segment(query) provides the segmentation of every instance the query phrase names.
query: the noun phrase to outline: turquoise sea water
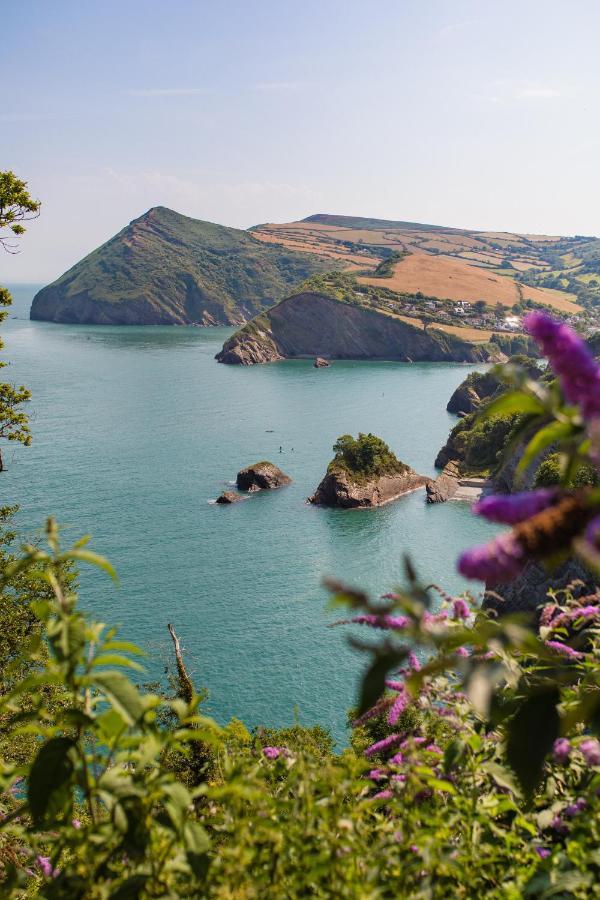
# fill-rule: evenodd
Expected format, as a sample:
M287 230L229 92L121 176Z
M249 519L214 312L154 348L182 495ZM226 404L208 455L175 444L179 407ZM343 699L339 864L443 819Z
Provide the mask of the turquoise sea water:
M433 461L454 420L444 409L449 396L471 368L458 365L337 362L329 369L316 370L308 360L245 368L220 365L212 359L232 329L64 326L28 322L28 308L36 287L14 287L15 305L3 328L9 365L4 378L27 385L34 392L30 410L34 441L30 449L8 444L4 454L8 469L2 476L2 503L20 503L19 526L33 535L51 513L65 526L68 540L90 532L93 548L109 557L120 573L119 587L97 572L82 574L82 604L101 620L122 625L122 634L147 649L149 676L160 677L171 649L166 625L170 620L180 634L197 683L210 689L210 712L222 722L234 714L249 724L291 724L296 706L302 723L322 723L343 741L346 708L352 703L361 661L345 645L344 630L328 628L327 595L320 582L328 574L381 594L401 580L403 552L410 552L422 576L455 591L466 585L453 571L457 552L494 531L470 515L468 506L456 502L427 508L422 491L375 511L343 511L312 508L304 502L324 474L335 438L342 433L373 432L384 438L401 458L423 474L434 474ZM290 487L225 508L210 504L241 467L265 457L280 465L294 480Z

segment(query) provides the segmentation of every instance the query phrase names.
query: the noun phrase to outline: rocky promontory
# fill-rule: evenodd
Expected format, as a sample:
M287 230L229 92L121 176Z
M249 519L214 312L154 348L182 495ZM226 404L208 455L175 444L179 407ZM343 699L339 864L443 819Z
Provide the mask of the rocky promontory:
M430 479L415 472L411 467L397 459L386 443L373 434L359 434L357 440L349 435L340 436L334 446L335 455L316 491L308 500L315 505L346 508L370 508L384 505L404 495L427 485Z
M254 492L264 490L273 490L291 483L292 479L274 464L268 461L261 461L244 468L238 472L236 480L236 485L239 490L249 492Z
M240 325L287 294L299 282L317 272L339 267L336 261L260 241L250 233L185 216L164 207L154 207L36 294L31 308L30 319L64 323L114 325Z
M309 502L315 505L349 508L370 508L384 505L397 499L406 494L426 486L430 479L417 473L408 467L406 472L402 474L375 476L359 481L353 480L350 474L343 470L328 472L313 495L309 498Z
M350 299L310 290L296 293L250 321L227 340L215 359L226 364L249 365L293 358L352 359L360 360L485 362L490 359L491 345L470 343L431 325L426 329L406 318L395 315L383 307L365 306Z

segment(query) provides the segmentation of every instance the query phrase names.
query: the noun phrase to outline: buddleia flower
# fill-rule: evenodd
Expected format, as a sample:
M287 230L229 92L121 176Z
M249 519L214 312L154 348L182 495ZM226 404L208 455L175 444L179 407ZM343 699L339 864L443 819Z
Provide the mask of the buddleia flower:
M561 494L557 490L548 488L505 495L493 495L487 496L476 502L472 508L473 513L481 516L489 521L500 524L513 525L524 521L555 503Z
M523 321L524 328L532 335L551 364L553 370L559 377L565 396L570 403L579 405L585 418L592 419L600 415L600 368L588 346L570 327L543 312L536 311L527 315Z

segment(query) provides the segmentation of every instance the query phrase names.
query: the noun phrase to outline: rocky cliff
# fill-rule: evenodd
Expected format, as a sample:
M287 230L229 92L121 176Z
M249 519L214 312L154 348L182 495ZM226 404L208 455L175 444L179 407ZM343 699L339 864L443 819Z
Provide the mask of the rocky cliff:
M248 365L292 358L358 359L412 361L447 361L470 362L487 361L489 353L485 345L475 345L432 327L425 330L381 309L368 308L317 292L302 292L290 296L265 313L259 315L234 334L215 358L222 363Z
M329 471L320 483L314 494L309 499L310 503L317 505L346 508L370 508L384 505L397 499L405 494L426 486L430 480L407 467L405 472L371 477L355 481L348 472L343 470Z
M176 324L226 325L243 323L284 296L296 284L313 274L338 267L336 261L260 241L247 232L190 218L163 207L155 207L133 222L36 295L30 313L32 319L69 323L145 325Z

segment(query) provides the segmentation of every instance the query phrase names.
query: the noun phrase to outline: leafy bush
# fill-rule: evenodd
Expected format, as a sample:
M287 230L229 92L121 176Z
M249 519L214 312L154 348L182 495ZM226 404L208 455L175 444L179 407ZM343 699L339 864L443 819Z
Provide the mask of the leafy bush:
M564 466L567 459L559 453L551 453L540 464L535 474L534 487L550 487L562 484ZM591 464L583 464L577 471L569 483L570 487L580 488L588 486L597 486L599 482L597 470Z
M359 433L358 438L354 438L350 435L343 435L339 437L333 447L335 456L329 466L329 471L344 470L355 478L363 478L386 475L401 474L407 471L409 467L405 464L398 460L387 444L380 438L370 433Z

